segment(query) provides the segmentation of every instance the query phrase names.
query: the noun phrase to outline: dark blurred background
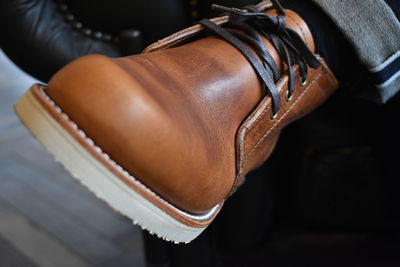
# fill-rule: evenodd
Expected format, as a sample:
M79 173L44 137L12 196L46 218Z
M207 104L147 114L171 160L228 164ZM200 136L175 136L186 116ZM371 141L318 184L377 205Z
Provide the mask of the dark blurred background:
M255 266L400 266L400 193L400 174L398 166L400 96L394 98L384 105L378 105L353 97L350 92L362 89L363 84L344 84L327 103L310 115L285 129L272 157L262 166L249 175L245 184L227 203L214 223L197 239L188 245L177 245L165 242L142 232L127 219L115 213L72 179L31 137L13 114L12 106L36 79L45 82L60 68L77 57L93 53L116 57L139 53L146 45L194 23L201 18L214 16L210 9L212 3L238 7L257 2L248 0L223 1L181 0L112 1L44 0L0 0L0 92L0 266Z

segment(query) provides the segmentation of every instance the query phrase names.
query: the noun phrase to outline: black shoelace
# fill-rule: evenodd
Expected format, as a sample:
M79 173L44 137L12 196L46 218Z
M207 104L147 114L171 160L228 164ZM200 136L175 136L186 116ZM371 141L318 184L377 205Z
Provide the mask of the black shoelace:
M289 100L295 88L295 71L294 66L298 65L302 83L306 82L308 67L319 68L321 64L302 39L295 31L286 27L286 15L284 10L278 0L271 0L273 9L276 9L277 16L272 16L258 11L254 5L246 6L243 10L236 8L230 8L218 5L212 5L212 9L226 13L230 16L227 22L222 27L207 19L203 19L199 23L232 45L244 55L252 66L263 83L265 92L270 94L272 101L272 119L276 116L281 106L280 95L275 83L279 80L282 74L273 59L270 53L267 49L261 37L262 35L269 40L275 48L279 55L288 67L288 75L289 79L288 84L287 99ZM247 45L252 46L258 57L249 49Z

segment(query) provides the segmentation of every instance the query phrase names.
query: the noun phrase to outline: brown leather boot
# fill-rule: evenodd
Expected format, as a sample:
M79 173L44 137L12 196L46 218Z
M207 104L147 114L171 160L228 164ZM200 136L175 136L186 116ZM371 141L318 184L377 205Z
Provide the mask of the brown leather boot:
M202 20L199 24L176 33L149 46L142 54L114 59L98 55L86 56L71 63L58 72L47 85L35 84L16 105L16 112L26 126L49 151L80 181L112 207L143 227L163 238L177 242L189 242L201 233L217 215L225 200L243 181L245 175L265 161L271 153L282 128L292 121L308 113L326 100L337 87L337 81L322 59L314 53L313 39L305 22L293 11L281 9L277 1L247 7L243 10L215 7L230 14L210 20Z

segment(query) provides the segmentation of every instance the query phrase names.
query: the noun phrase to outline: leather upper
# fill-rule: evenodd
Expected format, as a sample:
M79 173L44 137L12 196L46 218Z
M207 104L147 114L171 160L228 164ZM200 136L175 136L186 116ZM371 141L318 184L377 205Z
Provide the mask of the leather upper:
M260 81L247 60L232 46L219 38L210 36L180 46L167 49L155 49L149 53L114 59L98 55L87 56L74 61L56 74L49 83L47 91L50 98L109 156L137 179L170 203L184 210L194 213L205 212L223 200L236 185L240 184L242 177L252 169L263 162L270 152L282 127L290 121L305 114L325 100L337 86L336 81L331 74L322 80L322 70L312 70L309 75L309 85L297 87L293 100L282 107L282 112L272 121L268 113L269 97L264 95ZM304 21L292 11L287 10L289 27L297 31L304 39L310 48L314 49L312 37ZM285 67L268 41L264 40L280 68ZM283 76L278 87L284 99L286 85ZM275 130L269 130L279 119L279 125L274 126ZM307 88L305 94L299 87ZM271 132L272 137L264 134Z

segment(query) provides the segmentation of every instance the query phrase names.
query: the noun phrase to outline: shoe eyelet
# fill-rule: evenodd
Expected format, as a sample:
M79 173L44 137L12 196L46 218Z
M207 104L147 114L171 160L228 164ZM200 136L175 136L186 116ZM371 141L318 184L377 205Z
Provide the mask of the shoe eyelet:
M288 102L292 100L293 93L292 95L289 91L290 90L286 90L286 101Z
M271 120L273 120L277 117L278 113L279 112L273 113L275 112L271 112L270 117Z
M327 68L326 67L322 65L322 72L323 74L327 74L328 72Z
M306 85L308 81L307 80L307 79L302 80L301 78L300 80L300 84L302 87Z

